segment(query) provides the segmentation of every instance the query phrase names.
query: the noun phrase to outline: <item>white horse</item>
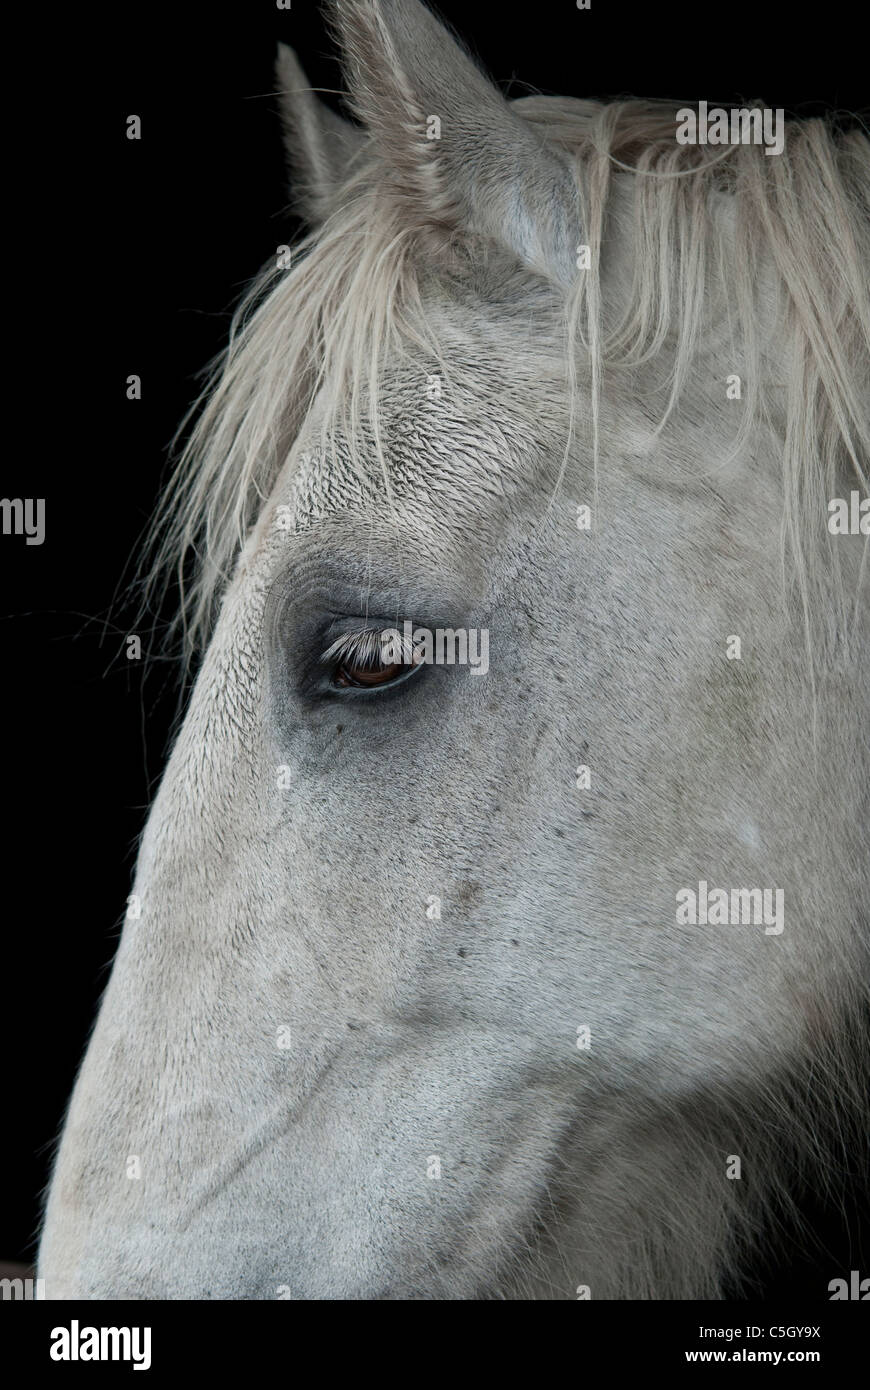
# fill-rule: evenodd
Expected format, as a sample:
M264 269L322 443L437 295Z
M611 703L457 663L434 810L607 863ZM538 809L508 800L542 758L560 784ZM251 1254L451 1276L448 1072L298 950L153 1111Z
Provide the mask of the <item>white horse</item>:
M813 121L787 124L783 146L681 144L671 106L532 97L508 103L417 0L343 0L333 6L358 124L337 117L313 96L290 50L280 51L281 103L294 179L313 231L248 299L160 516L161 562L188 576L180 618L191 647L208 646L145 833L123 938L69 1109L50 1192L38 1267L49 1297L391 1299L724 1297L781 1211L796 1171L835 1184L864 1116L859 1018L868 982L870 645L866 599L870 151L865 135ZM489 635L489 668L381 658L381 632L403 624Z

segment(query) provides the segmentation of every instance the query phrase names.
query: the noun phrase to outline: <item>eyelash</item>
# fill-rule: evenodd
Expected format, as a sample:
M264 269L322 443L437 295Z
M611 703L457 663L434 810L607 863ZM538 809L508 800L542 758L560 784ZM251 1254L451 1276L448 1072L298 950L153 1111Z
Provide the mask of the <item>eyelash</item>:
M372 659L380 654L381 628L373 628L344 634L331 644L321 655L320 660L325 663L331 660L344 661Z

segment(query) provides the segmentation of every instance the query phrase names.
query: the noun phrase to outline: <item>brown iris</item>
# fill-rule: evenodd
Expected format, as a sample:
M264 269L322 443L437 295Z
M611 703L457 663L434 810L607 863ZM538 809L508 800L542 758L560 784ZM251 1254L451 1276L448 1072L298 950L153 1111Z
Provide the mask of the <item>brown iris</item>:
M339 686L372 687L383 685L393 681L403 670L402 665L396 663L388 664L361 660L356 662L348 661L341 664L334 678L335 684Z

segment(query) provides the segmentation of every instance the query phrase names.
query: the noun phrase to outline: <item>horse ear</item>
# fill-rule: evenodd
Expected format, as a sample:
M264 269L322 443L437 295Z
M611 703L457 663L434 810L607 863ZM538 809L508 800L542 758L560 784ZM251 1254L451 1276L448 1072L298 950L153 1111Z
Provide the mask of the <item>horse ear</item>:
M365 139L363 132L327 107L312 90L292 48L279 42L276 69L280 111L294 204L302 217L313 226L319 224L325 217L335 192L345 179L351 161Z
M567 283L574 279L579 235L576 187L568 163L517 113L439 21L417 0L333 0L331 15L343 52L353 106L383 156L388 178L412 223L450 237L464 230L499 240L537 272Z

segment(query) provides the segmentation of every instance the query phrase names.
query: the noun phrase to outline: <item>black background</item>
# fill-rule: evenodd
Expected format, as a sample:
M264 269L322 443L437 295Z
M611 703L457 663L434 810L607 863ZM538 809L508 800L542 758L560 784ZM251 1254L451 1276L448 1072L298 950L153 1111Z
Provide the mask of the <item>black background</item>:
M294 45L314 87L341 88L335 53L315 4L294 0L289 12L263 0L202 4L92 7L71 36L33 63L13 138L13 166L31 177L36 192L13 222L22 244L8 271L7 296L23 300L5 330L21 383L6 406L10 424L25 414L25 435L5 452L3 496L46 498L47 539L39 548L13 536L0 538L4 756L3 1031L6 1047L0 1260L32 1259L40 1191L48 1176L51 1149L114 951L146 810L159 775L178 698L173 668L163 661L127 662L124 637L135 629L153 654L153 639L133 621L122 589L141 553L141 536L165 476L167 444L197 390L195 375L225 342L229 312L246 282L296 228L289 214L272 76L276 40ZM597 0L583 13L569 0L512 7L453 0L439 7L510 96L532 90L581 96L660 96L730 105L756 96L792 112L856 111L867 105L865 44L843 2L803 11L792 5L637 3ZM813 1261L789 1252L757 1272L761 1292L823 1297L828 1279L857 1267L870 1274L870 1242L857 1239L867 1213L825 1211L807 1196L805 1207L827 1250ZM142 141L125 139L125 120L133 112L143 119ZM143 376L143 400L124 399L130 372Z

